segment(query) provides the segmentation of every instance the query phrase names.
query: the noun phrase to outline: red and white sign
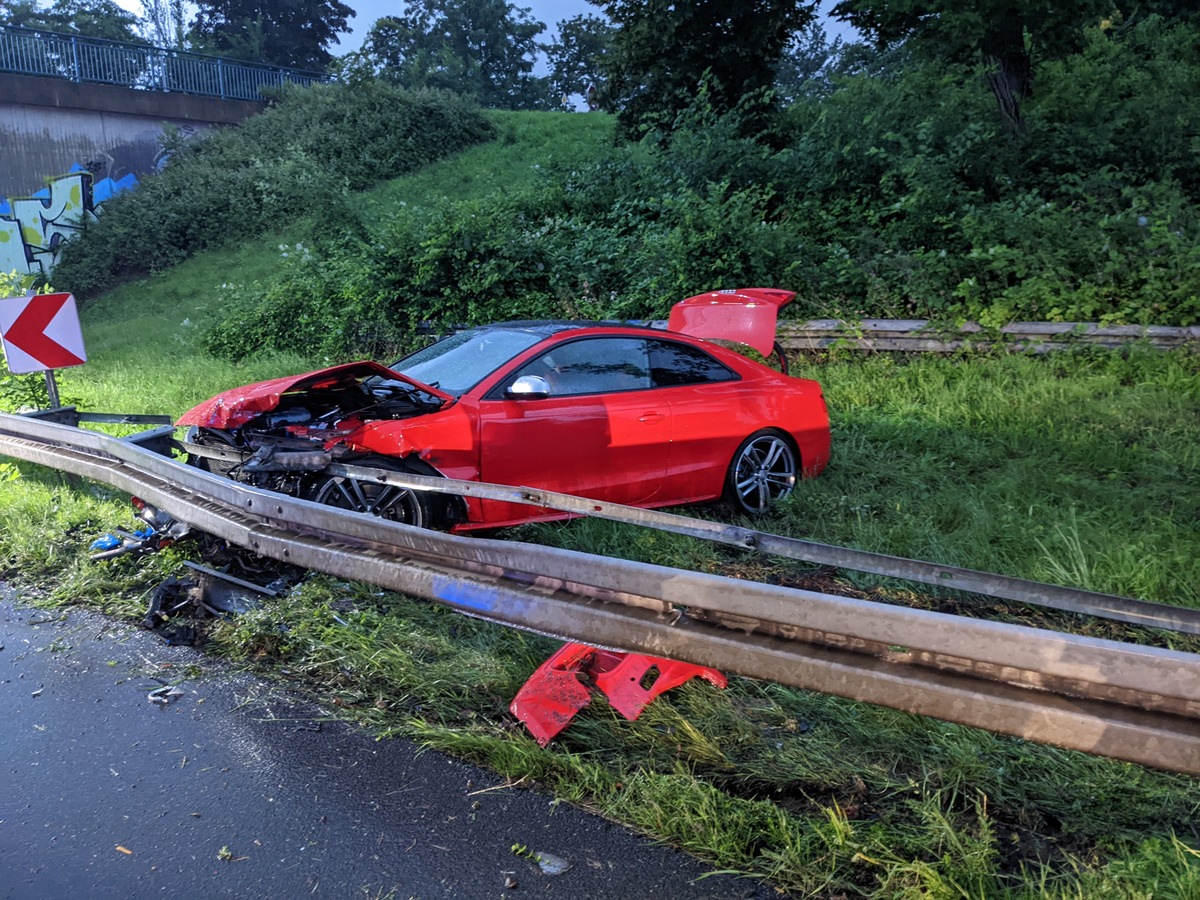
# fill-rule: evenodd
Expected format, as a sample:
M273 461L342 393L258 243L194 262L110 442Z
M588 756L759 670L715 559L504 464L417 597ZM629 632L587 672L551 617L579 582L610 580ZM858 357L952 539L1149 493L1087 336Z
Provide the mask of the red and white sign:
M68 367L86 362L82 332L74 296L68 292L4 299L0 299L0 333L8 368L14 375Z

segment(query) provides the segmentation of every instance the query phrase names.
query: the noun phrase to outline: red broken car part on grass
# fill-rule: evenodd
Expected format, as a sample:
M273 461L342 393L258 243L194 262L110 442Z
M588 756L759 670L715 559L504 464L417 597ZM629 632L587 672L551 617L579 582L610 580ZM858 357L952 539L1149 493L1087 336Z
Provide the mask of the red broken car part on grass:
M590 684L605 694L611 706L627 720L635 721L653 699L695 677L701 678L722 689L727 686L727 678L716 669L673 660L605 650L578 643L567 643L538 668L517 693L510 705L510 712L524 723L537 742L545 748L591 700Z

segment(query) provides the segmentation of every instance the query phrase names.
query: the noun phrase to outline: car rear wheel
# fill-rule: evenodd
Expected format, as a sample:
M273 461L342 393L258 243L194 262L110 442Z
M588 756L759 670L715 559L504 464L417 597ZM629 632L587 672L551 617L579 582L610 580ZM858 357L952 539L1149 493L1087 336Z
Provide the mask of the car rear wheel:
M726 498L737 511L751 515L760 515L766 512L771 504L789 495L795 486L798 470L797 453L789 440L778 432L764 430L751 435L738 448L729 467L726 482Z
M307 499L337 508L365 513L416 527L436 527L427 494L398 486L368 479L357 479L344 476L331 476L319 479L306 493ZM406 467L391 460L355 461L355 465L395 472L407 472Z

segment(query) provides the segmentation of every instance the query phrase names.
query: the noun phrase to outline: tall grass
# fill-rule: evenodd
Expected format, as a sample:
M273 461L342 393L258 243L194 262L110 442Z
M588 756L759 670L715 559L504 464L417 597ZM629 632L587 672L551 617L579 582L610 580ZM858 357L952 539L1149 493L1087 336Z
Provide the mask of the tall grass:
M824 477L802 484L783 514L787 530L822 540L1179 605L1200 605L1200 357L1135 349L1128 352L1078 352L1047 359L1020 357L900 360L890 358L806 364L804 372L823 381L835 426L835 461Z

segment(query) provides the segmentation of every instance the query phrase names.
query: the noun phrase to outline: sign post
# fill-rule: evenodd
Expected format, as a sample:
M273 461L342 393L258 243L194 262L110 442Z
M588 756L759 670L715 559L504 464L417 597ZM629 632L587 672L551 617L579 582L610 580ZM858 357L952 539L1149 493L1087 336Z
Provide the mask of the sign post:
M86 360L81 327L74 296L69 292L0 299L0 337L9 371L16 375L44 371L51 409L59 408L60 402L54 373L55 369L83 364Z

